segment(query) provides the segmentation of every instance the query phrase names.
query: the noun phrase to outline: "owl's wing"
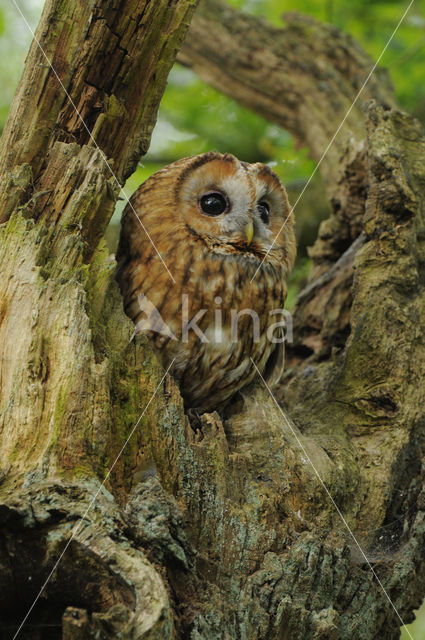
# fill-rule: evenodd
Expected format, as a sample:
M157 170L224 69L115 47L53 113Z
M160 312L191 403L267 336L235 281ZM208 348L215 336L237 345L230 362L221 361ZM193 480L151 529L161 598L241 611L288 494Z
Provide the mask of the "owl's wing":
M285 346L284 341L284 332L283 327L280 327L276 337L282 340L278 343L277 343L275 348L269 357L267 361L263 376L269 387L273 389L279 382L283 373L284 367Z

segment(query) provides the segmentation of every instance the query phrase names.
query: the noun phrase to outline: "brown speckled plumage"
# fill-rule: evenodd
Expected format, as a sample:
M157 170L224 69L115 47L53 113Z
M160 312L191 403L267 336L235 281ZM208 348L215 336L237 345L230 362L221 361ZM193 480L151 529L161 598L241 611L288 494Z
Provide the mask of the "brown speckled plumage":
M292 217L286 193L277 176L266 165L241 163L233 156L213 152L177 161L154 174L136 191L131 200L140 222L129 205L124 210L117 259L118 264L117 277L124 299L125 311L136 324L146 317L139 306L141 293L155 307L176 338L149 330L145 331L165 368L175 358L171 371L178 380L187 407L210 410L222 405L253 379L256 373L250 359L267 375L274 375L282 360L283 344L275 344L266 338L267 327L279 321L279 317L269 315L271 310L282 308L287 292L286 279L295 259L295 244ZM232 308L236 312L246 309L254 309L260 320L260 341L253 341L253 319L245 314L239 318L238 341L232 341L230 332ZM182 340L182 306L186 304L190 320L202 309L207 310L197 324L208 340L204 343L194 331L189 331L186 342ZM200 199L211 192L226 199L227 211L214 216L203 213ZM271 211L268 225L260 218L259 202L266 203ZM288 215L284 228L267 257L267 251ZM254 235L250 244L245 230L251 222ZM153 242L175 280L171 278L152 243ZM216 313L220 313L223 331L219 333ZM265 259L252 282L252 277L265 255Z

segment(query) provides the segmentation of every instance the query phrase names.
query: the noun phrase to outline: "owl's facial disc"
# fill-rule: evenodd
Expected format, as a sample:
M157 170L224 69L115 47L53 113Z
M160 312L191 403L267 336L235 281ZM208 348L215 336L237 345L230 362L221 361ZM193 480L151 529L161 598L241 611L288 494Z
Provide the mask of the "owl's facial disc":
M279 250L279 247L273 247L273 240L278 232L282 223L282 218L288 206L285 192L276 174L264 165L242 163L232 155L211 152L194 158L194 164L185 171L184 178L179 180L176 193L182 217L189 228L199 236L207 238L219 252L232 253L236 249L239 254L262 259L270 249Z

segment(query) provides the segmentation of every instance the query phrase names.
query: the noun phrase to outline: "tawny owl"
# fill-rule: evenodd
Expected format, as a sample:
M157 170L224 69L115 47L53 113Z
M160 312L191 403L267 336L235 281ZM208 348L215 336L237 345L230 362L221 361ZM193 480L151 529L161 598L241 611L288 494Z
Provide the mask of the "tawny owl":
M156 173L137 189L124 211L117 257L117 278L124 300L125 311L136 324L136 328L146 332L162 364L178 379L186 407L206 411L223 406L236 392L250 383L257 374L252 361L269 380L279 375L283 360L283 346L281 338L282 312L287 290L287 277L295 258L293 219L285 190L274 172L267 165L242 163L233 155L210 152L175 162ZM283 230L272 244L283 224Z

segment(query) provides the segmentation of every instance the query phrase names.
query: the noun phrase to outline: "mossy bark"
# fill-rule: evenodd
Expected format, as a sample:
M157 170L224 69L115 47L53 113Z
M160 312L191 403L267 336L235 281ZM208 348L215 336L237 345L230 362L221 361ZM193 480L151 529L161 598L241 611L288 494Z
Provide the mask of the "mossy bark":
M170 638L174 636L173 615L163 579L139 548L126 542L120 508L150 456L145 435L147 422L157 421L166 409L162 388L163 373L145 342L131 343L133 327L123 312L120 296L113 278L115 265L102 240L121 186L147 148L168 74L196 6L196 0L69 3L47 0L0 144L0 357L0 485L1 517L0 636L12 638L73 531L75 536L18 637L41 638L58 624L57 637L61 637L61 617L68 605L89 610L90 617L68 612L63 623L63 637L132 638ZM108 476L107 475L136 423L138 427ZM158 384L161 391L154 403L148 404ZM106 487L97 494L106 476Z
M120 184L146 148L166 76L194 8L194 2L127 2L87 5L47 2L37 35L101 150L93 142L34 44L2 140L0 164L1 265L0 302L1 559L0 592L1 624L14 632L60 557L20 637L43 638L44 625L57 625L57 638L158 638L292 640L398 638L400 621L382 586L405 621L423 597L425 569L422 550L425 540L423 460L424 390L424 221L425 141L417 122L396 110L389 88L377 78L369 87L367 112L358 108L322 166L335 210L327 233L321 232L311 283L301 295L295 318L295 341L284 386L285 411L259 382L234 402L224 424L217 414L204 414L196 432L188 422L176 384L163 373L142 337L131 340L133 328L124 315L113 277L114 261L107 256L102 239ZM209 0L193 22L182 56L200 72L201 51L216 85L231 71L234 97L261 111L257 87L284 116L267 116L291 129L319 158L370 66L366 57L351 41L333 29L296 16L288 17L287 31L277 30ZM293 91L268 94L264 85L274 72L274 86L285 86L296 61L299 69L292 81ZM314 97L324 60L330 89ZM293 53L286 77L286 45Z

